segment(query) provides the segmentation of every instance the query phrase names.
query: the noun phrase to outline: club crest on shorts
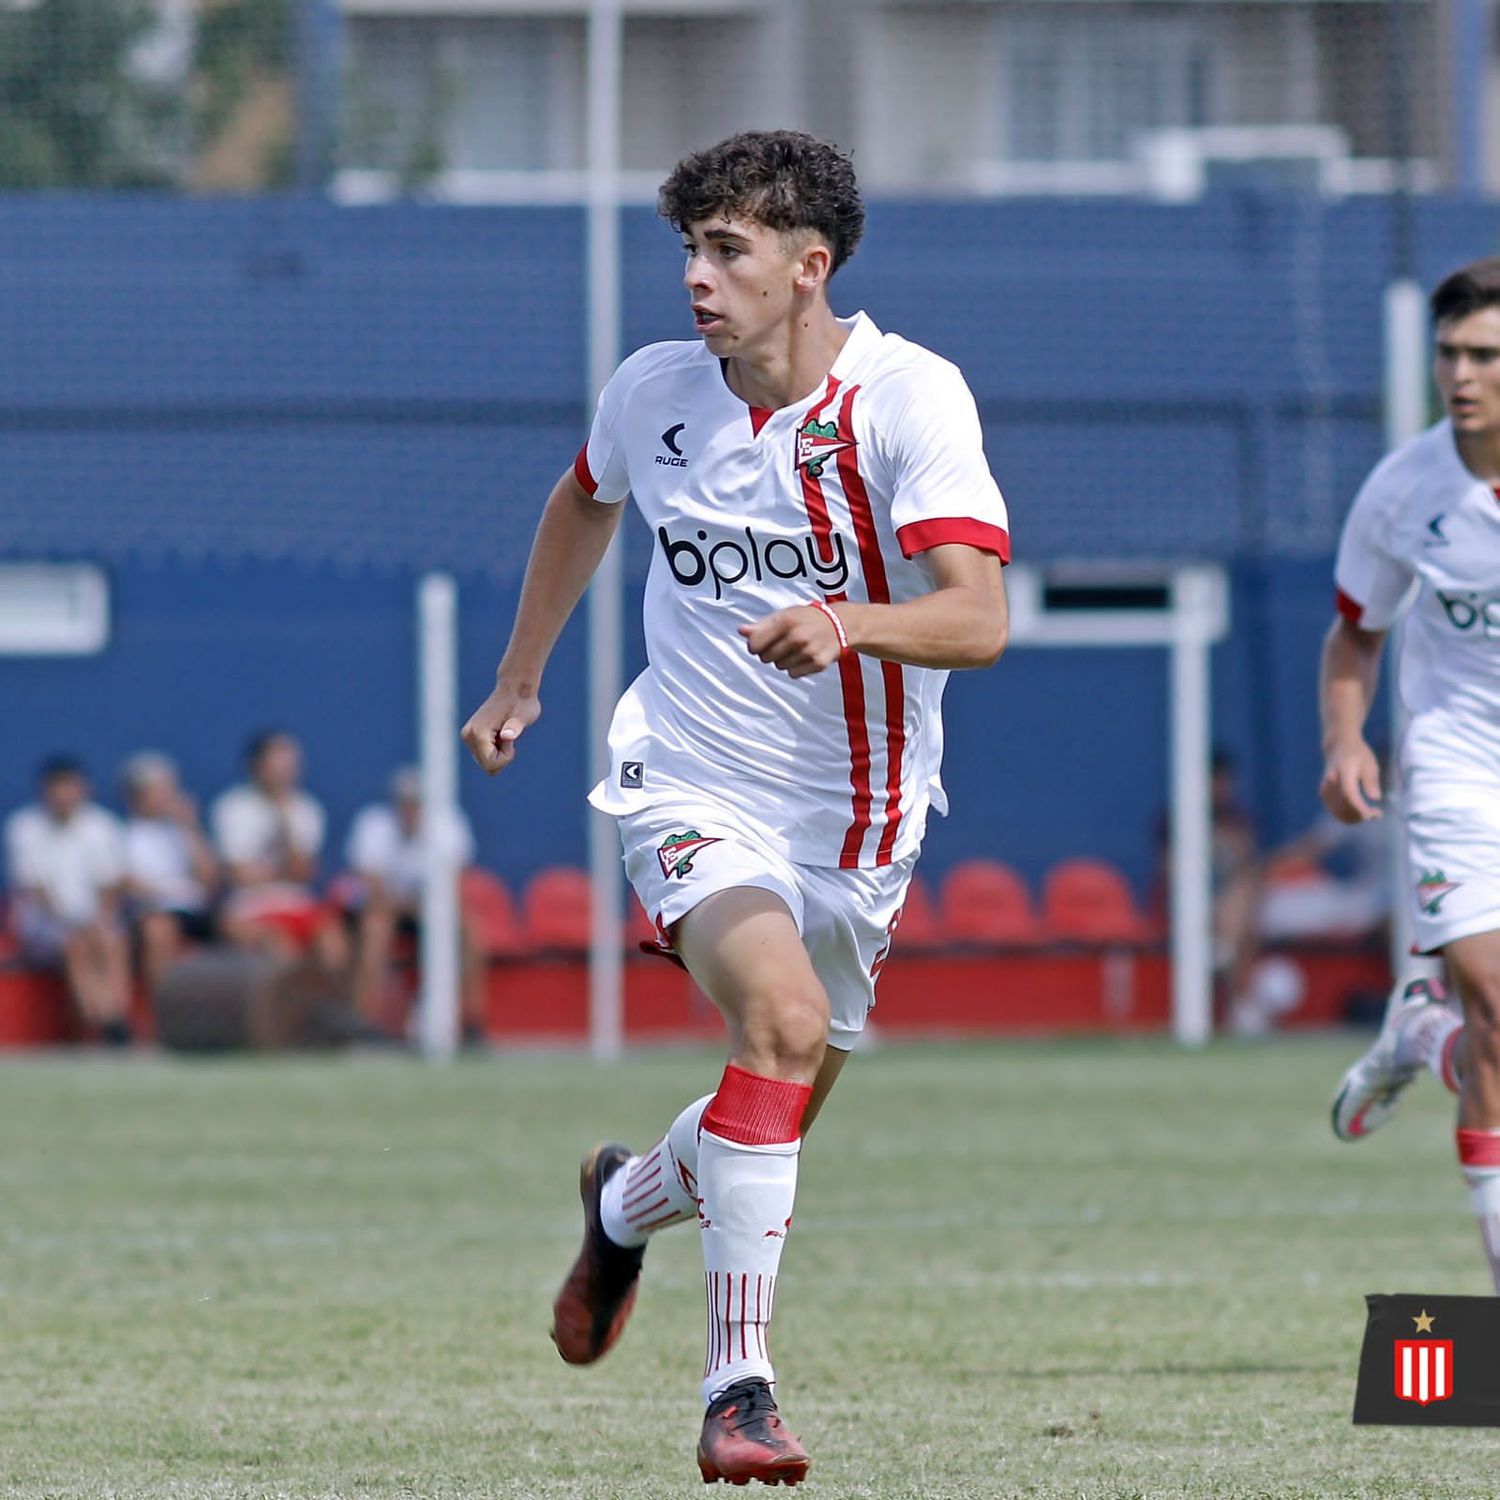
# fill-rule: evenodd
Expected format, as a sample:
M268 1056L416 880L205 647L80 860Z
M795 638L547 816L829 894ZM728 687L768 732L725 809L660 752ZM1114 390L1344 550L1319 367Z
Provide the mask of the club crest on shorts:
M1448 881L1441 869L1423 871L1416 884L1418 903L1422 911L1429 915L1436 915L1444 898L1458 887L1460 883Z
M667 836L657 850L658 857L664 876L681 878L691 872L693 861L699 852L708 845L722 841L717 837L704 837L694 829Z
M827 461L841 452L855 446L853 438L839 438L836 422L830 421L821 423L811 416L796 434L795 465L804 468L809 478L821 479Z

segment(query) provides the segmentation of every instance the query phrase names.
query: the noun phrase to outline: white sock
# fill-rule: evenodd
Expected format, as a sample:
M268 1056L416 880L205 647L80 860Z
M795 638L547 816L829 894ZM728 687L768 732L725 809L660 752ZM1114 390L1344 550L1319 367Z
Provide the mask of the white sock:
M702 1206L700 1222L705 1266L708 1330L702 1395L706 1404L736 1382L755 1376L774 1383L768 1338L781 1254L791 1222L801 1141L747 1146L704 1131L699 1141L699 1178Z
M1500 1295L1500 1130L1488 1130L1461 1128L1457 1132L1458 1152L1487 1255L1496 1292Z
M615 1243L630 1249L644 1244L652 1233L697 1218L698 1200L697 1177L700 1121L704 1111L715 1095L701 1097L679 1114L662 1140L642 1156L635 1157L605 1183L601 1196L601 1219L606 1235Z

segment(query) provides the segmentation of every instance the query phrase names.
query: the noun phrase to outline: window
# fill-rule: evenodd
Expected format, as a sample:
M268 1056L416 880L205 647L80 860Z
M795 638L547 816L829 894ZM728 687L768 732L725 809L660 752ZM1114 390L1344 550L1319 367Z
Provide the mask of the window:
M1216 59L1209 24L1205 17L1169 8L1057 5L1018 8L1000 13L1001 98L1000 109L1001 157L1018 161L1121 161L1129 159L1137 134L1160 127L1212 125Z

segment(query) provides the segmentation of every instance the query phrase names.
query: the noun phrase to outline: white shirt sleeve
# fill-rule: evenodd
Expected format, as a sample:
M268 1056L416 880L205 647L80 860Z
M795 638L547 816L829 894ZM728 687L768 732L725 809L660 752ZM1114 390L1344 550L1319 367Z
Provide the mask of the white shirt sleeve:
M17 889L34 888L42 884L42 876L37 864L37 841L35 835L36 820L30 809L22 808L11 814L5 823L5 846L8 883Z
M1335 566L1336 599L1339 613L1361 628L1372 631L1385 631L1404 613L1420 584L1413 567L1391 550L1393 531L1389 483L1378 468L1363 485L1343 525Z
M232 788L219 796L211 806L210 819L214 843L224 860L233 864L242 864L263 858L265 853L265 827L261 808L257 799L244 788Z
M1007 563L1010 557L1007 508L984 455L982 430L974 399L958 369L946 362L935 360L917 373L909 388L909 398L886 431L886 448L893 471L892 525L904 556L909 557L938 545L958 542L991 552Z
M588 439L575 461L574 474L583 489L602 503L617 503L625 499L629 491L629 480L622 437L621 413L626 392L635 377L632 367L633 356L619 367L601 392Z
M346 847L347 865L358 874L385 879L390 875L399 841L396 833L394 816L382 805L374 805L362 809L352 825Z

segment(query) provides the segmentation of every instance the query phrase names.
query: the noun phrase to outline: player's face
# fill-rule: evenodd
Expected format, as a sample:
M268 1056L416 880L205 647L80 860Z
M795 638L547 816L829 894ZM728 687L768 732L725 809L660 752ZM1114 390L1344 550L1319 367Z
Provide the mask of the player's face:
M1488 307L1438 326L1434 362L1434 375L1456 432L1467 435L1500 433L1500 307Z
M742 356L754 350L777 328L784 325L809 287L808 243L746 219L717 216L689 225L684 232L684 283L691 300L695 326L711 352L720 357ZM817 286L824 276L815 264L810 285Z

